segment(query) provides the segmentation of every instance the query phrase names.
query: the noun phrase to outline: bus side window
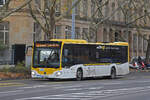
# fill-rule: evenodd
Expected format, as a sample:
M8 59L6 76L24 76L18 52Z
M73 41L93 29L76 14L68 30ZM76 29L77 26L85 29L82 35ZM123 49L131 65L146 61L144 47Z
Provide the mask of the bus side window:
M72 48L65 48L64 50L63 59L63 63L68 66L71 66L72 64L72 51L73 53Z
M125 47L125 46L120 49L125 52L121 52L121 62L124 63L128 62L128 47Z
M67 59L68 55L68 49L64 49L64 54L63 59L63 63L67 63L68 61L68 57Z
M64 49L64 56L68 56L68 49Z

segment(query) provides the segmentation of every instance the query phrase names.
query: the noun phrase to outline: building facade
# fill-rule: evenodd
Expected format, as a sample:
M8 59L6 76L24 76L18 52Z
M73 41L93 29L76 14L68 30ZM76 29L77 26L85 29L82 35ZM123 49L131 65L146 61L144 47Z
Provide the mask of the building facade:
M134 2L134 3L137 7L137 11L138 10L140 11L135 12L135 9L132 4L129 4L129 2L124 2L127 0L118 0L118 2L117 2L114 0L110 0L103 8L103 10L102 10L105 17L110 16L108 23L107 20L101 27L99 32L98 41L109 42L125 41L129 43L130 49L130 58L140 56L145 57L146 55L147 46L148 44L146 39L149 39L150 33L150 24L146 23L149 20L147 19L141 16L145 15L144 14L144 7L142 8L138 7L139 6L138 3L140 3L144 5L145 0L144 0L140 2ZM128 25L126 24L132 22L137 19L140 19L134 22L136 23L132 24L133 25ZM140 25L142 24L141 28L139 28L135 25L134 24ZM150 4L149 0L145 3ZM119 7L120 6L123 8L119 9L118 9ZM126 15L122 13L124 12L125 13L126 11ZM125 10L127 9L125 8L131 8L129 9ZM122 11L122 10L120 9L124 9L126 9ZM146 8L149 10L150 8ZM138 18L142 17L141 18L141 19ZM144 20L145 22L142 21Z
M106 6L101 6L104 4L105 0L104 1L100 0L81 0L81 1L77 6L75 9L75 39L87 39L86 34L90 33L91 19L94 16L97 21L93 22L97 24L102 19L108 18L106 17L110 16L109 20L105 21L102 22L104 23L100 23L96 34L93 34L93 37L96 37L95 41L102 42L111 42L124 41L129 42L130 46L130 57L143 56L145 56L146 51L147 47L147 41L142 37L148 38L150 34L150 27L146 27L141 29L142 35L137 34L135 27L128 27L125 25L125 21L124 16L121 10L114 12L118 7L118 2L115 1L117 0L111 0L104 5ZM0 23L0 42L2 42L2 44L7 45L6 49L1 50L0 55L1 55L0 60L1 64L3 62L10 62L14 63L15 56L16 57L20 57L14 55L18 55L22 54L15 54L16 47L17 48L26 47L33 44L33 41L42 40L44 40L44 33L40 27L40 25L35 22L31 16L28 10L28 6L21 10L13 14ZM60 21L56 23L55 32L54 30L53 38L63 38L70 39L71 37L71 29L72 23L71 12L70 12ZM64 13L70 8L72 4L72 0L59 0L57 1L56 12L56 17L60 16ZM50 4L49 0L36 0L31 3L35 3L43 9ZM17 6L23 2L22 0L12 0L11 2L12 8ZM26 60L30 61L31 57L27 57L32 55L31 54L30 52L27 56ZM5 0L0 0L0 5L3 5L5 2ZM97 7L99 7L99 11L97 11Z
M0 24L0 39L1 45L7 46L6 47L1 49L0 52L0 64L14 64L15 60L20 59L25 59L24 54L25 56L25 47L33 44L33 33L35 32L34 28L36 27L34 23L34 21L27 10L26 11L27 7L26 7L21 10L15 13L11 14L12 15L8 17L3 20ZM25 2L22 0L12 0L10 3L10 9L13 9L23 4ZM0 0L0 5L2 6L6 4L5 0ZM19 54L16 54L17 53Z
M144 27L136 29L138 28L133 25L130 26L126 24L129 23L130 23L144 13L144 8L138 8L138 3L144 3L144 1L139 2L135 2L135 6L137 3L137 8L141 11L135 12L132 4L130 9L126 9L126 6L129 8L130 8L130 6L129 2L126 2L126 0L118 0L118 2L115 1L117 0L108 0L110 1L106 3L107 0L81 0L81 1L75 9L76 13L76 19L75 23L76 28L75 33L76 33L75 38L78 39L87 39L84 34L89 34L90 30L91 21L90 19L95 15L94 17L99 21L108 17L108 19L99 25L99 28L97 29L96 37L96 41L101 42L114 42L121 41L128 42L130 47L130 58L140 56L145 57L146 52L148 43L147 44L147 40L144 39L148 39L150 35L150 25L148 24ZM71 16L70 14L70 18L65 18L60 22L57 30L55 34L57 34L54 36L62 36L60 37L53 37L56 38L71 38L71 27L72 23ZM68 2L66 3L62 0L61 1L61 8L63 8L65 4L66 4L71 0L65 0ZM127 12L126 16L121 9L122 8L126 10L123 10ZM138 24L143 22L140 20L139 19L136 23ZM95 12L97 11L97 7L99 7L100 11L96 13ZM149 0L147 3L148 4L150 4ZM62 34L60 35L56 35L60 33ZM63 10L60 12L63 13ZM134 12L136 13L138 14L134 14ZM133 15L132 16L132 17L129 16ZM143 9L142 11L140 10Z

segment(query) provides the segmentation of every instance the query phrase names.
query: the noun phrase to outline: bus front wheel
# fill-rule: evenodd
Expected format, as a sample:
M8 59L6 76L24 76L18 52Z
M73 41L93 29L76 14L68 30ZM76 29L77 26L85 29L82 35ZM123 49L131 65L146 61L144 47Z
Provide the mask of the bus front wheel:
M111 72L110 77L111 79L115 79L116 77L116 70L113 66L113 68L111 68Z
M76 79L77 81L81 81L83 77L83 73L82 69L79 68L77 71L76 75Z

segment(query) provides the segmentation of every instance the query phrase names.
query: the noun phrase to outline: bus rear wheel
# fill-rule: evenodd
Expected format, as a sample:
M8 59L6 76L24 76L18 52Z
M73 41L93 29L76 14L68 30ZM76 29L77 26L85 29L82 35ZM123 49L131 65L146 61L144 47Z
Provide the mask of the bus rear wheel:
M113 66L113 68L111 68L111 72L110 77L111 79L115 79L116 77L116 70Z
M81 81L83 77L83 74L82 69L78 69L76 73L76 79L77 81Z

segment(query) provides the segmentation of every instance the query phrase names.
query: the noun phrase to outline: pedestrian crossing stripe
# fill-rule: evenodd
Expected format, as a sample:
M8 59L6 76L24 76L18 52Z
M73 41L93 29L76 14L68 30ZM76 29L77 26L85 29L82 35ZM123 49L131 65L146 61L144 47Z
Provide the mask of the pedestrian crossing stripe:
M126 88L117 89L107 90L95 90L83 92L81 91L72 93L68 93L53 95L40 96L34 97L25 98L15 99L18 100L38 100L36 99L41 100L63 100L61 99L66 100L74 100L72 99L79 100L91 100L99 98L99 99L101 98L105 98L113 96L118 96L130 94L135 93L145 92L150 90L150 86L144 86L146 87L142 87Z

